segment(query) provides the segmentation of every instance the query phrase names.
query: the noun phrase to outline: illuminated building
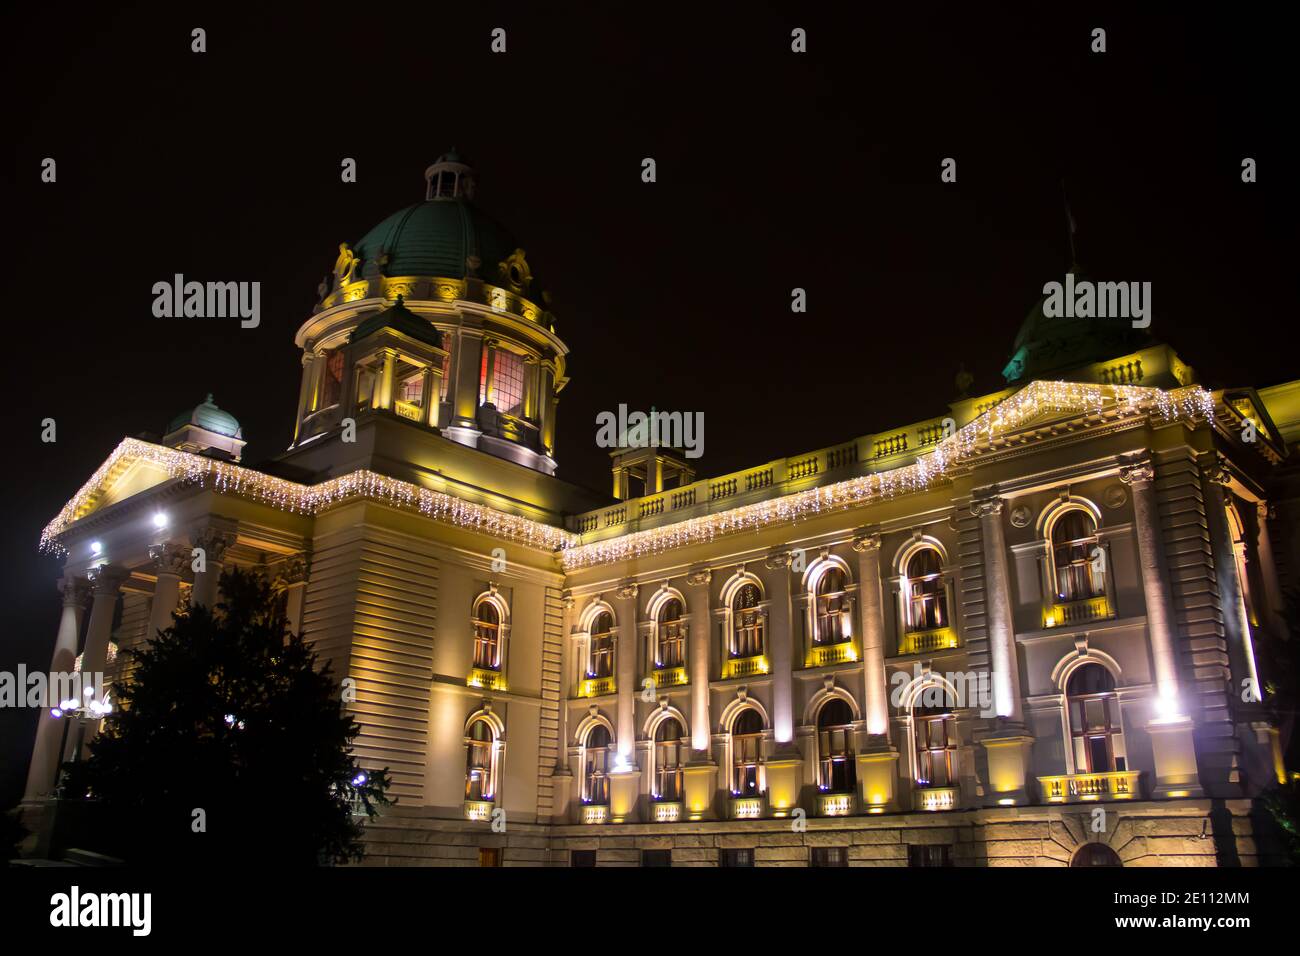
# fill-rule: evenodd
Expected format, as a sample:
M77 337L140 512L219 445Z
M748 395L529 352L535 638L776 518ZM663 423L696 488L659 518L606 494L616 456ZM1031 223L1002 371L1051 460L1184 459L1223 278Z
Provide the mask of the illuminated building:
M1015 340L1003 390L934 407L934 417L701 481L669 450L621 449L613 455L615 502L555 478L556 396L567 383L566 349L522 247L474 206L474 170L450 155L428 169L426 200L392 215L339 257L319 307L298 331L303 373L293 445L262 472L240 466L240 425L208 401L174 421L162 445L126 439L46 529L42 545L67 554L54 670L75 654L87 588L86 669L168 623L178 601L213 603L224 565L260 567L284 590L289 618L356 688L357 752L368 767L390 767L399 804L368 827L371 863L698 864L1185 864L1260 860L1251 813L1257 793L1281 774L1277 733L1252 695L1259 639L1281 631L1283 569L1300 567L1294 444L1300 436L1300 384L1208 391L1172 349L1115 320L1048 319L1036 308ZM59 738L42 722L29 780L28 805L37 806L53 776ZM206 571L190 573L192 548L204 548Z

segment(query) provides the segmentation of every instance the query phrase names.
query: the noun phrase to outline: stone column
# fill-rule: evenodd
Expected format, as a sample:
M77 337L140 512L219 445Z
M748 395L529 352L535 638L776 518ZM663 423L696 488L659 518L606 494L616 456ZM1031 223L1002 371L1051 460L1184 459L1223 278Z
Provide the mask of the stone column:
M479 402L480 372L484 341L475 333L461 330L456 350L453 354L455 371L454 390L448 390L452 406L452 416L448 427L462 430L462 437L456 439L473 446L478 433L477 412Z
M617 589L618 611L618 645L616 650L617 718L616 722L617 754L630 764L634 761L635 727L635 701L639 688L637 681L637 597L639 590L635 583L627 582Z
M496 405L494 392L495 384L495 371L497 344L495 340L485 340L484 347L487 351L487 358L483 381L483 402Z
M709 712L712 618L710 594L711 572L708 568L693 571L687 575L690 622L688 654L691 710L691 746L694 758L710 758L711 721Z
M1003 499L993 496L975 500L971 506L972 513L980 518L985 578L987 625L995 709L998 716L1013 725L1022 725L1023 719L1017 653L1011 607L1005 536L1002 520Z
M766 650L769 658L773 680L773 708L772 717L774 739L778 749L793 745L793 689L792 685L794 625L791 609L791 581L793 576L789 570L793 557L788 550L767 556L765 567L772 572L766 627Z
M420 418L422 424L433 427L437 427L438 421L439 390L441 374L440 370L436 371L431 367L426 367L422 372L422 397L423 401Z
M874 532L855 537L853 548L857 554L858 608L858 628L863 658L865 740L857 755L861 805L870 813L884 812L894 804L897 791L896 785L900 755L889 740L889 712L888 689L885 669L883 588L880 563L881 536Z
M305 351L302 356L302 366L303 370L298 407L297 418L295 424L294 443L296 444L301 434L303 420L310 410L315 386L317 356L312 351Z
M306 554L295 554L286 559L282 565L278 577L279 582L286 592L286 600L285 609L287 626L291 634L300 636L302 629L302 618L304 609L306 585L308 577L309 561Z
M180 583L181 577L190 560L190 550L178 544L153 545L149 550L150 557L156 562L156 581L151 603L149 627L146 640L154 640L160 632L172 627L174 612L179 604Z
M395 366L397 355L395 351L386 348L381 350L380 354L382 362L377 389L377 394L374 407L380 409L390 409L394 408L395 372Z
M233 530L209 527L197 533L194 538L194 547L203 549L203 570L194 571L194 581L191 596L191 606L196 607L202 605L211 607L217 602L219 581L224 564L224 557L229 547L235 542L236 536Z
M1223 462L1216 455L1203 468L1205 502L1207 520L1229 647L1229 658L1232 674L1238 678L1250 678L1253 687L1260 689L1254 653L1251 627L1244 600L1244 583L1240 580L1234 544L1227 514L1226 486L1232 480Z
M554 390L555 368L550 362L543 362L540 367L539 379L540 383L538 398L538 406L540 438L543 453L549 456L554 455L555 405Z
M573 650L571 632L573 625L573 611L577 602L571 592L566 590L561 594L561 679L559 691L557 758L552 774L553 789L552 818L558 823L567 821L572 793L573 775L569 766L569 704L571 676L574 666L572 660Z
M1158 694L1157 709L1159 716L1177 716L1185 712L1178 698L1178 681L1172 605L1165 570L1165 560L1158 507L1154 490L1154 468L1150 460L1120 467L1120 479L1131 488L1149 634Z
M1257 527L1256 551L1259 561L1259 577L1264 590L1264 602L1267 606L1260 611L1266 629L1276 638L1285 639L1287 627L1282 617L1286 604L1279 585L1268 529L1268 522L1272 509L1267 501L1256 501Z
M130 571L119 566L105 564L92 569L87 573L91 583L92 603L82 660L83 687L88 682L92 682L98 696L104 694L103 681L97 676L105 671L115 609L121 585L130 575ZM82 743L87 746L98 731L98 722L86 724L86 730Z
M25 801L43 798L53 789L60 760L60 751L65 722L50 715L50 709L58 706L55 688L51 687L40 716L24 796ZM68 576L58 582L63 598L62 611L50 668L51 676L73 674L81 622L89 583L83 578Z
M1157 691L1153 716L1146 728L1151 741L1155 768L1154 797L1198 797L1202 795L1193 735L1193 724L1179 695L1173 606L1167 576L1159 513L1154 488L1154 465L1147 459L1120 467L1120 479L1131 488L1149 634Z

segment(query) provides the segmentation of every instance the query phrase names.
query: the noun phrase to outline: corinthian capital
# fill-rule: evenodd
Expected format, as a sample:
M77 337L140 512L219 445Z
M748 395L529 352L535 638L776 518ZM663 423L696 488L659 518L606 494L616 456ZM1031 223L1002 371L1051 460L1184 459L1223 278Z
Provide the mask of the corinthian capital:
M168 543L150 546L148 553L150 557L155 563L157 572L180 576L189 565L191 555L190 550L176 543Z
M89 590L89 582L84 578L73 576L67 576L60 579L58 585L63 597L63 606L68 607L74 607L82 605L85 601Z
M226 551L235 543L237 536L234 531L213 527L208 527L196 531L193 536L193 546L204 550L207 562L219 563L223 561Z
M108 596L115 595L122 585L130 576L130 570L116 565L104 564L87 570L87 577L94 595L99 596Z

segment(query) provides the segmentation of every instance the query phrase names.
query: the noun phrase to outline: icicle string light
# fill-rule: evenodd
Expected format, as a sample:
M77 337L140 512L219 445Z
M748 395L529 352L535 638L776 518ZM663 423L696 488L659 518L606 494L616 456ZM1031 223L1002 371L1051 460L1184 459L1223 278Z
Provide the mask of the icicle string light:
M92 506L95 496L116 469L141 461L152 463L174 479L259 502L287 512L317 514L346 500L364 499L412 511L449 524L540 549L558 551L566 571L711 541L715 538L919 491L943 479L953 466L975 455L980 445L998 435L1018 429L1044 413L1098 413L1113 406L1121 416L1155 414L1165 421L1212 418L1214 396L1195 385L1169 392L1151 387L1035 381L963 427L910 465L594 543L581 544L581 535L363 469L310 487L236 465L135 439L125 439L42 532L40 546L44 551L63 552L59 537Z
M1109 407L1116 408L1119 418L1140 414L1156 415L1164 421L1207 419L1214 414L1213 394L1193 385L1170 392L1153 387L1035 381L967 424L910 465L724 511L565 550L560 557L567 571L712 541L721 536L760 529L768 525L805 519L824 513L920 491L943 479L953 466L974 456L983 442L1022 427L1045 413L1077 414L1102 412Z

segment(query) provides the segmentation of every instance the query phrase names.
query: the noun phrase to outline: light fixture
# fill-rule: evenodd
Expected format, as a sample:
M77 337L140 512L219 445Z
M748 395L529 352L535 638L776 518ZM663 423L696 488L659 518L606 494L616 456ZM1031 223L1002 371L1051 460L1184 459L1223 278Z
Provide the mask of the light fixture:
M102 553L103 549L102 543L97 540L91 542L90 547L92 554L98 555Z
M153 514L153 523L155 528L162 529L168 526L168 515L164 512L160 511Z

